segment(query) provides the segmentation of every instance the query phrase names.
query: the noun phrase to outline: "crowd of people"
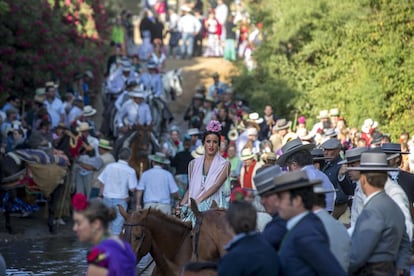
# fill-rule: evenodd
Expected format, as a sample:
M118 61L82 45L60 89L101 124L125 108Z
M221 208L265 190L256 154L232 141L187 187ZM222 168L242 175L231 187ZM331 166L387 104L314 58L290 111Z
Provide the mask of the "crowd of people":
M190 104L182 115L187 125L185 129L172 124L168 129L168 137L160 142L160 151L149 155L150 168L137 177L137 169L128 164L133 153L129 148L121 148L116 155L106 127L97 130L94 121L97 111L92 104L94 92L89 85L95 76L89 71L75 75L73 90L61 95L58 83L50 81L36 91L33 101L23 108L20 98L11 94L0 111L1 152L5 154L21 149L38 149L65 156L72 176L65 185L72 185L74 229L81 241L91 242L94 246L88 254L88 274L135 275L135 258L129 245L119 239L124 219L117 206L138 210L151 207L193 222L194 217L189 207L192 197L201 211L208 210L214 201L220 207L227 208L227 220L235 235L226 247L228 253L221 258L218 267L218 275L344 275L348 272L354 275L373 275L377 273L407 275L410 269L411 243L413 236L412 216L414 193L412 186L414 167L414 139L407 133L402 133L397 144L381 131L379 123L368 117L361 127L348 126L338 107L320 111L313 127L307 124L307 118L301 116L293 121L277 116L271 104L265 105L262 114L250 109L244 101L236 99L237 93L229 84L221 81L218 73L213 73L211 86L198 85ZM163 92L161 77L167 56L191 57L195 55L220 56L233 60L257 46L261 39L261 24L251 31L249 19L240 1L236 1L233 15L224 2L220 0L204 19L199 6L183 5L180 16L157 0L144 14L140 27L143 44L135 49L131 27L131 14L125 13L118 17L112 37L115 53L107 60L107 91L119 115L114 119L119 136L125 135L138 126L150 126L153 122L146 94L150 90L153 97L160 99ZM164 22L167 26L170 37L168 54L164 44ZM202 42L205 35L208 44L203 49ZM56 216L56 223L67 223Z
M248 69L252 70L255 66L252 53L260 44L263 39L263 24L259 22L253 23L242 1L236 1L229 6L222 0L212 2L205 8L202 0L184 4L177 10L173 7L168 7L165 1L159 0L152 3L146 3L139 25L139 31L142 42L140 46L135 45L133 15L126 10L116 18L112 33L112 39L113 45L118 45L122 54L130 57L135 56L144 61L151 59L164 60L168 56L183 59L202 56L207 57L222 57L226 60L231 61L243 59ZM168 36L168 43L163 44Z

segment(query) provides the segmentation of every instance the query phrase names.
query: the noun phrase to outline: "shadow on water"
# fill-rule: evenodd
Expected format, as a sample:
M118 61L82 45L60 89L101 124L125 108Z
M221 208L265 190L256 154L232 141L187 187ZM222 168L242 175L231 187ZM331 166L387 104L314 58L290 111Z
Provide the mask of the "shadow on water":
M84 275L87 269L86 256L89 245L78 242L74 236L69 238L56 238L36 240L31 240L8 242L0 242L0 251L6 261L7 267L6 275Z

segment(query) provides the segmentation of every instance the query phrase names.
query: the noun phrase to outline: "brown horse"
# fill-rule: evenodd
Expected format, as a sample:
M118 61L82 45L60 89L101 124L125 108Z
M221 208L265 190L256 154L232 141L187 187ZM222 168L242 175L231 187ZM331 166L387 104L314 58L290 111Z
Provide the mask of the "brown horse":
M155 209L147 209L142 211L129 214L121 207L119 207L120 212L125 219L123 230L120 237L130 243L137 256L137 263L146 254L150 252L157 266L152 275L179 275L179 269L191 258L192 251L191 232L191 225L183 222L171 216L169 216Z
M231 240L234 235L227 222L225 216L225 209L215 207L217 206L214 201L210 209L206 211L200 212L196 203L192 198L191 201L191 208L196 218L195 226L192 231L193 239L193 249L192 260L200 261L218 261L225 253L224 246Z

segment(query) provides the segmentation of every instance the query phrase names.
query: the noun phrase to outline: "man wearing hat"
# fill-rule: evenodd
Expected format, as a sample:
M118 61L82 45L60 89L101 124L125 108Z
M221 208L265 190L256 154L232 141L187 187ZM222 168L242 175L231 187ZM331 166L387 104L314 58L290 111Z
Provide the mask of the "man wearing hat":
M67 116L68 126L69 127L75 123L79 120L80 120L83 115L84 102L83 101L81 98L74 98L72 106Z
M406 194L400 185L399 185L389 177L385 183L384 190L388 196L392 198L395 203L399 206L405 218L406 231L408 236L410 240L412 240L413 234L413 227L412 220L410 212L410 206L409 201ZM356 182L356 186L354 195L352 203L351 216L351 228L348 229L349 234L353 232L358 217L362 211L366 197L363 192L359 180L360 176L360 172L355 170L350 170L349 175L352 181ZM347 150L345 157L347 159L339 163L346 164L347 167L356 167L360 166L360 160L362 153L367 152L368 148L364 147L358 148ZM397 171L390 171L389 174L392 174ZM380 152L377 148L375 152Z
M398 206L384 191L384 187L388 177L387 172L397 169L388 167L386 154L379 152L364 152L361 156L360 165L357 167L348 167L348 170L353 170L360 171L360 182L362 190L367 197L364 202L364 207L356 222L354 231L352 237L349 272L353 275L396 275L405 275L403 271L408 272L409 270L411 251L411 245L406 232L404 221L404 216Z
M287 167L289 171L298 171L298 170L306 172L310 180L322 180L322 186L327 192L325 196L325 200L326 211L332 213L334 210L334 206L336 195L335 189L332 183L326 174L317 169L313 165L313 159L310 150L315 146L312 144L303 144L299 137L290 141L284 145L281 149L282 154L279 158L277 162L280 166Z
M176 200L181 200L178 192L178 188L173 176L170 172L163 168L163 166L171 164L167 157L162 153L158 152L154 155L149 155L149 160L150 158L153 167L143 173L139 182L137 189L137 210L142 209L142 201L144 209L151 208L158 209L164 213L170 215L172 206L171 197L172 197Z
M201 121L203 117L202 112L204 97L202 94L198 93L194 94L194 95L190 104L187 108L184 114L184 121L188 121L188 128L192 128L195 127L200 128L201 126Z
M138 184L135 170L129 166L128 162L131 157L132 153L129 148L122 148L119 153L118 157L118 161L107 165L98 177L101 185L99 195L107 206L116 208L117 216L115 220L111 223L110 228L112 235L120 235L124 221L124 219L118 209L117 205L121 205L127 211L127 201L129 197L128 191L135 193Z
M212 76L213 80L213 84L210 85L208 91L208 95L212 97L217 101L218 99L218 95L224 92L227 85L219 80L220 77L218 72L214 72Z
M122 106L129 98L128 94L137 88L138 85L137 80L133 79L135 80L127 80L127 83L125 89L117 98L115 102L115 106L118 111L120 111L122 107Z
M104 169L108 164L116 162L116 161L112 153L113 148L112 147L109 140L103 139L99 139L98 149L99 153L99 156L103 162L103 166L101 168L94 172L93 177L93 181L92 188L90 196L90 198L98 197L99 193L100 186L100 182L98 180L98 176L102 173Z
M283 139L289 132L291 125L291 121L287 121L287 120L283 118L278 120L277 120L275 124L272 129L272 134L269 139L272 142L274 151L278 151L283 145Z
M117 117L117 124L121 132L125 134L132 130L135 125L150 125L152 122L152 118L150 108L148 104L144 102L145 94L141 89L136 89L128 93L129 99L123 104L119 113Z
M286 228L286 221L280 218L278 212L279 202L280 200L277 193L274 190L273 178L283 173L279 165L270 166L263 169L255 175L254 179L256 186L258 195L261 197L261 202L263 206L266 211L272 218L270 222L268 222L262 232L262 234L267 241L278 251L281 243L287 231Z
M162 94L164 89L163 84L161 77L161 76L157 71L157 65L154 61L150 60L146 63L147 72L142 73L140 77L140 83L142 83L145 91L151 92L153 96L157 98L161 97Z
M139 79L139 74L133 70L132 63L128 60L122 60L121 63L121 67L118 69L116 71L113 75L109 77L107 88L109 93L115 95L116 95L124 91L126 87L128 82Z
M273 183L273 189L278 195L280 200L278 209L280 217L287 221L286 227L288 231L280 247L279 254L282 268L281 271L282 275L347 275L329 248L329 239L323 224L320 220L312 211L314 203L314 197L313 186L321 184L320 180L309 180L305 171L294 171L282 174L275 177Z
M389 173L391 178L396 182L403 188L407 195L410 202L410 206L413 206L414 198L414 174L408 172L400 169ZM388 163L390 167L396 168L400 168L403 158L402 154L410 154L406 150L404 153L401 149L401 144L395 143L385 143L380 146L382 151L387 154Z
M181 52L181 58L185 59L186 58L191 59L193 55L194 38L200 31L202 27L201 23L195 16L191 14L191 9L189 6L185 5L180 8L185 14L180 19L178 23L178 30L181 34L182 38L181 48L180 54Z
M353 196L355 188L355 183L352 183L347 172L345 168L341 169L342 165L338 163L342 160L340 156L341 147L341 143L338 139L332 138L324 142L321 147L324 151L324 155L326 159L326 163L322 171L326 174L337 191L336 195L335 206L333 213L334 218L338 219L341 215L345 213L348 207L349 196Z
M252 150L251 148L244 148L241 153L240 158L243 162L243 165L241 169L240 176L240 186L243 188L251 189L256 190L256 188L254 180L254 176L256 175L256 171L260 168L262 164L256 160L256 155Z
M194 151L195 150L200 146L202 145L202 142L200 138L199 137L201 133L200 132L198 128L192 128L187 130L187 134L185 134L189 137L190 141L190 151Z

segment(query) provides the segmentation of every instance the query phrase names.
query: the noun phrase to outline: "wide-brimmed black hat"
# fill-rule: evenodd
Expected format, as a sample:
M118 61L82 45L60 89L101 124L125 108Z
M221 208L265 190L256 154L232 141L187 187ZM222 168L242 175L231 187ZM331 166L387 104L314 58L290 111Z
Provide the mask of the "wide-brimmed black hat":
M253 178L257 191L260 196L264 196L272 194L275 187L274 183L273 181L275 177L283 173L279 165L274 165L265 168L257 173Z
M401 149L401 144L397 143L383 143L381 146L382 151L387 154L393 154L397 153L402 154L409 154L409 152L408 151L404 152Z
M292 140L291 140L284 145L281 149L282 154L279 158L277 162L279 165L284 166L287 159L289 157L294 153L295 153L301 150L310 150L316 146L313 144L303 144L301 140L302 139L297 138Z
M359 167L348 167L347 170L364 171L395 171L400 169L398 168L393 168L388 166L387 157L385 153L379 152L365 152L361 154L360 165Z
M345 160L338 162L338 164L349 164L360 160L361 158L362 153L369 151L367 147L358 147L347 150L345 153Z
M328 159L324 156L323 149L319 148L313 148L310 152L312 156L312 158L314 162L317 161L325 160Z
M322 180L310 180L306 172L304 171L290 171L292 172L287 172L278 176L275 177L273 181L274 186L273 191L276 192L280 192L292 190L305 187L313 186L322 183Z
M340 149L341 147L341 141L335 138L329 138L331 139L327 139L323 144L322 142L321 148L328 150Z

